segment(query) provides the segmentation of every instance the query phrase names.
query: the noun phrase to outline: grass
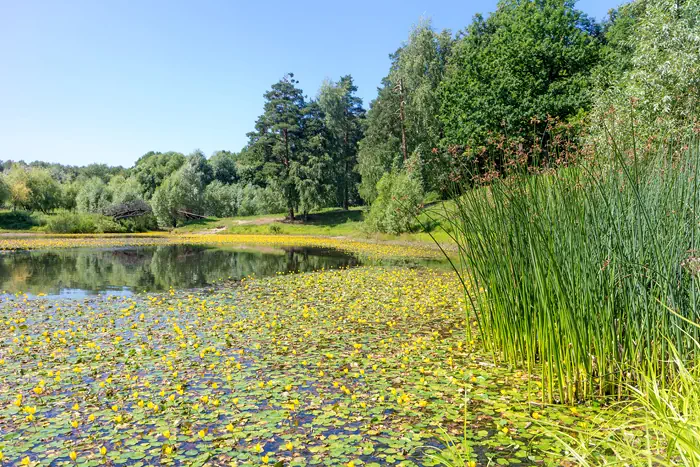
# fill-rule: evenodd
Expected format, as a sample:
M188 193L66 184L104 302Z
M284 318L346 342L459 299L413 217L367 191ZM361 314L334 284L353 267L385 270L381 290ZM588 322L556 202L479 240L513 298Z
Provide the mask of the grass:
M307 220L300 219L293 222L286 221L283 215L263 215L228 218L213 218L197 221L193 221L173 231L177 234L208 231L227 234L265 235L266 234L305 235L339 237L347 237L380 241L388 241L434 243L428 232L405 233L400 235L395 235L367 232L363 224L364 208L356 207L346 211L330 208L311 213ZM451 238L435 224L429 214L423 213L419 218L438 239L446 244ZM429 210L440 208L442 204L425 208Z
M573 403L591 397L622 397L630 385L651 374L665 382L676 375L670 348L677 349L682 359L693 360L698 354L692 340L700 337L698 329L690 325L700 319L698 292L698 227L697 219L700 148L697 143L679 157L660 151L642 158L633 153L614 152L614 158L603 165L589 164L540 176L524 174L493 182L488 191L474 189L455 202L457 216L447 216L462 259L458 269L463 281L482 291L473 304L482 337L495 357L543 373L546 400Z

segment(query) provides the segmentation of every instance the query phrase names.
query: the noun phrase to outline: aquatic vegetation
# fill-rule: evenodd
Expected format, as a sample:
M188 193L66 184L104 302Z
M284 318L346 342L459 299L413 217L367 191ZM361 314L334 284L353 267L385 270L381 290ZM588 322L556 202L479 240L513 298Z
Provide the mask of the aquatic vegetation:
M612 151L611 160L534 176L526 173L493 182L487 189L468 191L455 202L455 210L448 215L461 256L461 274L485 292L477 297L474 308L485 345L507 362L527 368L541 367L546 390L545 401L573 402L588 398L622 397L629 394L629 388L647 376L671 381L676 371L671 350L676 348L682 361L697 363L700 314L700 278L696 268L700 227L696 219L699 204L698 175L700 168L700 145L693 141L681 155L674 155L672 146L641 158L641 153Z
M163 244L193 244L227 246L241 246L248 245L282 247L288 246L332 248L358 254L370 258L441 258L441 253L433 245L415 243L409 244L366 241L336 237L329 237L298 235L221 235L201 234L173 235L161 233L149 233L129 235L57 235L35 236L14 236L0 237L0 250L26 250L89 247L141 246Z
M426 269L366 267L246 280L204 289L138 295L132 298L101 296L83 300L28 300L21 295L0 301L0 458L9 464L38 465L149 465L262 465L283 462L287 465L432 465L435 461L423 454L429 446L439 446L442 430L460 437L466 425L471 460L476 464L527 465L535 459L556 459L547 453L555 444L533 421L530 412L567 427L590 424L601 410L591 405L572 411L563 407L538 405L533 410L527 398L538 399L539 382L518 371L495 366L479 351L481 343L468 340L462 293L453 274Z

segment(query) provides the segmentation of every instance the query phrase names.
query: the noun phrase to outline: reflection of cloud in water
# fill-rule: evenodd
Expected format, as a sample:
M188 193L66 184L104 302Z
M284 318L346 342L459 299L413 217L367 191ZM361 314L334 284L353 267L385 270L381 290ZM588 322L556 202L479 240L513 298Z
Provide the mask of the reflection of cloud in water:
M280 272L307 271L359 265L358 259L351 255L332 249L316 248L272 248L254 249L247 245L243 248L232 247L222 248L186 244L137 247L128 248L74 249L7 253L0 255L0 292L4 290L9 293L24 292L35 295L41 293L52 295L70 296L75 298L98 292L122 294L132 291L150 291L203 286L218 280L239 279L250 275L263 276L275 275Z

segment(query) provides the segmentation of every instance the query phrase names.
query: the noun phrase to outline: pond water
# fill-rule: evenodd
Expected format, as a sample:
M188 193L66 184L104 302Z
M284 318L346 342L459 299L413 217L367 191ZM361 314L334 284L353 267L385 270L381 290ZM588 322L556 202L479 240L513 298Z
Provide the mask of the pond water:
M41 295L77 298L102 293L117 295L130 295L135 292L201 287L219 280L238 280L249 275L264 276L297 271L301 272L360 265L360 261L354 256L337 250L317 248L221 248L197 245L161 245L157 246L126 247L97 249L93 248L64 249L47 251L27 251L0 253L0 295L14 294L20 292L33 296Z

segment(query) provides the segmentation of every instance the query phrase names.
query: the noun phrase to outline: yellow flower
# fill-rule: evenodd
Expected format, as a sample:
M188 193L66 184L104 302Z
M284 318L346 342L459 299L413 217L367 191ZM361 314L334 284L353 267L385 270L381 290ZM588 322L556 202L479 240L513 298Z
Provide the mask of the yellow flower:
M170 439L171 435L171 432L169 430L165 430L163 433L163 435L166 439Z
M99 451L102 456L105 456L107 452L107 448L105 446L101 446Z
M287 442L285 445L286 449L291 451L292 449L293 451L293 443L291 442Z
M78 409L79 411L79 406L76 402L72 407L72 409L77 411Z
M253 451L257 453L263 452L262 451L262 447L260 443L258 443L253 447Z
M164 447L164 452L167 456L168 455L172 454L173 450L172 446L168 445L167 445L165 446Z
M75 462L77 458L77 453L75 451L71 451L69 454L70 459Z
M204 438L206 435L208 431L208 429L203 429L198 432L198 435L200 438Z
M227 431L232 432L234 431L234 427L232 423L230 423L225 427Z
M28 455L21 460L21 465L30 465L31 461L30 457Z
M345 465L348 467L355 467L355 465L354 461L350 461Z
M541 414L540 414L537 412L533 412L532 415L533 418L537 420L541 418Z
M75 420L73 420L72 422L71 420L71 425L73 428L77 428L79 425L79 421Z
M476 467L476 462L474 461L469 461L468 463L468 467Z
M267 455L263 455L261 459L264 464L267 464L269 461L269 456Z

